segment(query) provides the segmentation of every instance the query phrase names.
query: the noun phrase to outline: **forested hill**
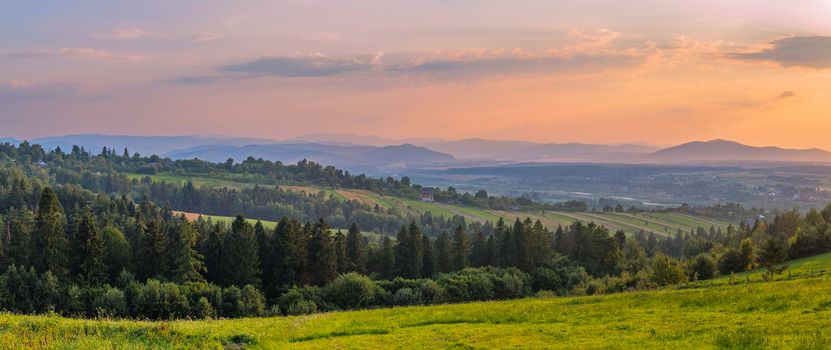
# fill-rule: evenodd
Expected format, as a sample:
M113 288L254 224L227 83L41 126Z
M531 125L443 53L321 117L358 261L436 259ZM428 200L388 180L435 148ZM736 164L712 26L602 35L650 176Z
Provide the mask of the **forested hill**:
M324 217L333 227L345 229L354 222L359 224L364 230L391 233L410 221L418 221L430 235L451 230L464 221L461 217L434 215L430 213L405 213L393 208L384 208L355 200L331 198L319 193L301 193L281 189L276 186L300 185L334 189L341 188L359 189L382 195L411 199L418 198L422 188L405 177L399 180L390 177L382 179L351 174L347 171L307 161L290 164L251 158L238 162L213 163L199 160L171 160L154 155L145 157L138 154L130 154L126 149L121 152L105 148L96 155L78 146L67 152L58 148L53 151L45 151L43 147L22 142L19 146L0 144L0 163L15 165L7 170L11 178L32 174L47 184L77 185L97 193L127 194L134 200L145 198L174 210L215 215L233 216L241 213L253 218L276 221L285 216L304 221L312 221ZM476 194L459 193L451 188L447 190L430 189L437 202L501 210L516 209L586 211L586 205L581 202L568 202L556 205L535 203L527 199L489 196L483 190ZM191 183L153 181L150 177L130 178L127 173L150 176L164 174L198 176L253 185L243 188L234 188L222 186L197 186ZM34 206L34 198L29 198L28 205ZM472 225L491 224L480 222Z

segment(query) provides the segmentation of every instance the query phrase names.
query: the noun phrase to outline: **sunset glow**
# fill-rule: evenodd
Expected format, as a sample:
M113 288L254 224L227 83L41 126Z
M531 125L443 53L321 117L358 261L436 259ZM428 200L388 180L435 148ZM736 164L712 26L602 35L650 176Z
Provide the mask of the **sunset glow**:
M647 1L513 2L479 1L354 2L298 1L177 1L109 2L6 1L0 4L0 136L35 137L68 133L151 134L217 134L283 139L315 131L372 134L401 138L416 137L515 139L548 142L580 142L603 143L642 142L665 145L724 137L753 145L831 148L831 12L831 2L824 0L778 2L740 1Z

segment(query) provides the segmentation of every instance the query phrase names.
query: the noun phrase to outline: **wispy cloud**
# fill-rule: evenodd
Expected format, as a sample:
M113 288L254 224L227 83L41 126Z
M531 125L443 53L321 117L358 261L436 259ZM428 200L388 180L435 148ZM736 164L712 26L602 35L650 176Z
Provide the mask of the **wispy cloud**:
M332 57L321 54L305 55L290 57L264 57L251 61L238 64L227 65L220 68L221 72L243 75L253 77L267 76L286 77L317 77L334 76L354 72L370 70L380 65L384 53L364 54L347 57Z
M140 60L139 56L118 54L102 50L89 48L60 48L58 49L36 49L13 52L5 54L5 57L26 59L31 58L57 58L80 59L102 60L115 61L135 61Z
M116 30L112 32L104 33L98 33L92 35L95 37L101 38L120 39L134 39L142 37L149 35L149 33L139 29L124 29L120 30Z
M768 43L768 47L749 52L731 53L728 57L744 60L773 62L782 66L789 67L805 67L818 69L831 67L831 36L796 36L772 41Z
M220 35L215 33L203 33L201 34L194 35L190 37L191 41L195 43L205 43L215 41L220 39L224 37Z

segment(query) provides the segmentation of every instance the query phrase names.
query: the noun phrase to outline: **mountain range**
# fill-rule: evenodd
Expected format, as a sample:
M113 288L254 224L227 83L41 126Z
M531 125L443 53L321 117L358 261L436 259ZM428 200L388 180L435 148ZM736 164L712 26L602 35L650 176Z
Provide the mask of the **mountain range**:
M345 168L365 167L389 168L455 166L469 164L519 162L667 163L673 164L719 162L758 162L762 161L831 162L831 153L820 149L789 149L777 147L756 147L726 140L696 141L666 148L637 144L538 143L512 140L467 139L450 141L437 139L397 139L351 134L318 133L281 141L252 138L214 136L135 136L84 134L37 138L28 142L42 145L47 149L61 148L68 151L75 144L97 153L104 147L120 150L126 148L132 153L137 152L144 155L156 154L174 159L190 159L195 158L222 163L229 158L240 161L250 157L293 163L303 159ZM19 143L16 138L0 138L0 143Z

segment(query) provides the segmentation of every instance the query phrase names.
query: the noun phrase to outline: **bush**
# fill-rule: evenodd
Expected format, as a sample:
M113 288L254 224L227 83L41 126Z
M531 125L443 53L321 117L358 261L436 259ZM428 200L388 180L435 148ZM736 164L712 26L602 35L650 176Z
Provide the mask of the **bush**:
M418 305L422 303L421 295L420 291L417 291L407 287L399 289L392 295L391 300L391 304L401 306Z
M139 315L150 319L173 319L186 315L189 308L187 300L184 295L180 292L179 287L173 283L162 283L158 280L148 279L147 283L139 289L135 302L136 308L140 313Z
M327 301L344 310L361 308L365 308L377 304L382 293L381 289L376 283L366 276L356 273L347 273L336 278L333 282L326 286L324 292Z
M96 312L97 316L102 317L122 317L127 315L127 305L124 292L116 288L107 287L102 294L97 295L93 302L93 308Z
M285 314L290 315L296 315L313 313L318 311L324 303L322 299L323 292L319 287L313 286L307 286L302 288L293 287L279 298L278 304ZM323 311L330 310L327 308L322 308Z
M688 275L691 280L705 280L713 278L715 273L715 262L710 255L706 254L700 254L688 264Z
M242 290L240 301L242 309L242 315L247 317L252 316L261 316L265 309L265 298L261 292L258 289L251 285L246 285Z
M584 283L589 277L588 273L581 267L568 260L566 257L560 256L549 258L544 265L533 270L531 273L532 286L534 290L546 290L551 291L559 295L569 295L575 287Z
M191 313L195 318L200 319L211 319L216 317L216 311L208 299L204 297L200 297L195 304L191 311Z
M717 263L719 272L722 275L728 275L732 273L739 273L744 271L748 263L743 255L738 250L730 249L720 256Z
M438 284L445 290L447 300L453 302L477 301L518 298L530 295L531 291L529 275L515 268L483 267L485 268L468 268L457 272L440 274L437 280Z
M651 278L653 282L660 286L664 286L686 282L686 276L684 271L678 263L672 259L664 255L656 255L653 265L653 272Z

